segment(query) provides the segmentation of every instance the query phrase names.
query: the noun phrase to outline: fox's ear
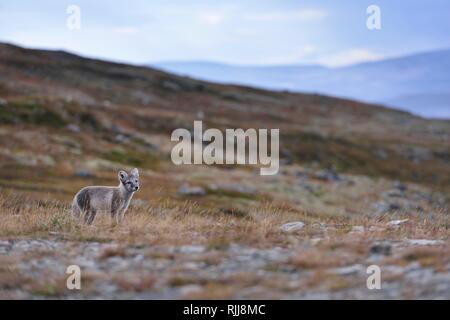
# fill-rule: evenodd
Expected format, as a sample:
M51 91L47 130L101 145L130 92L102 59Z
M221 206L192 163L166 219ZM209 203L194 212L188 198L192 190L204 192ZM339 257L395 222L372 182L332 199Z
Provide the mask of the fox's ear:
M131 175L132 175L136 177L139 177L139 172L137 168L133 168L135 169L132 169L131 173L130 171Z
M123 170L119 170L118 175L118 177L120 181L124 181L127 178L128 174Z

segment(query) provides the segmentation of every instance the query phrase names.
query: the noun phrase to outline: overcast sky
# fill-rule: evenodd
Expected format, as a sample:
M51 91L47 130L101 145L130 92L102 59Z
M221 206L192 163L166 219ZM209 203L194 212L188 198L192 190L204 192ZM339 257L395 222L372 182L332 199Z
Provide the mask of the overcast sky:
M204 60L240 64L296 64L317 63L333 66L338 66L418 52L450 47L450 0L374 0L370 1L360 0L331 1L327 0L302 1L280 0L190 0L154 1L150 0L108 1L76 0L70 1L44 0L36 1L28 0L12 1L0 0L0 41L38 48L62 49L88 56L139 64L171 60ZM368 30L366 26L367 6L375 4L381 8L381 30ZM73 3L81 8L81 30L71 30L66 27L67 7Z

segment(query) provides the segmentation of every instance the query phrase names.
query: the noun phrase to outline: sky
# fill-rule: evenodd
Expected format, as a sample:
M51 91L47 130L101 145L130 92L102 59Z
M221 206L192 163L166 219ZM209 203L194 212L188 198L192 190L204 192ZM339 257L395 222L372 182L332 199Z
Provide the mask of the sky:
M13 1L0 0L0 41L35 48L62 49L86 56L137 64L145 64L164 61L211 61L235 64L270 65L295 64L320 64L335 67L445 48L450 48L450 0L370 0L347 0L343 1L317 0L312 1L274 0L173 0L169 1L137 0L122 1L104 0L77 0L67 1L47 0L33 1L29 0ZM378 5L381 13L381 30L369 30L366 25L368 15L366 11L369 5ZM67 20L72 15L66 11L71 4L80 7L80 29L71 30L67 26Z

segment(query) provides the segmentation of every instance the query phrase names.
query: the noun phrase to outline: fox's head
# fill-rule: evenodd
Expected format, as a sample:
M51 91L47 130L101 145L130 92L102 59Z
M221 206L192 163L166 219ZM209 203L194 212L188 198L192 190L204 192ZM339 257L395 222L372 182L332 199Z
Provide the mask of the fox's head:
M118 175L119 181L129 193L136 192L139 188L139 173L137 168L132 169L129 174L125 171L123 170L119 170Z

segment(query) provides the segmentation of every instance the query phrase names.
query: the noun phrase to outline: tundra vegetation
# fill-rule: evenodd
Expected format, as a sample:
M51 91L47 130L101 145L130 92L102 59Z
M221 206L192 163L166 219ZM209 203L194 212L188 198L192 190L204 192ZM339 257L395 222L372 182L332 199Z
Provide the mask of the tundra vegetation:
M156 70L83 58L65 52L37 51L0 43L0 298L367 298L450 298L449 200L450 182L449 121L425 120L400 111L325 96L267 91L244 87L214 84L171 75ZM191 129L194 120L202 120L204 128L280 129L280 167L277 175L261 176L257 165L174 165L170 158L172 148L171 133L178 128ZM133 199L122 224L118 225L106 215L99 215L92 225L84 225L71 218L70 207L74 194L86 185L116 185L118 168L130 169L139 167L140 189ZM66 286L66 267L79 264L82 274L82 290L69 290ZM367 266L381 266L382 290L367 290Z

